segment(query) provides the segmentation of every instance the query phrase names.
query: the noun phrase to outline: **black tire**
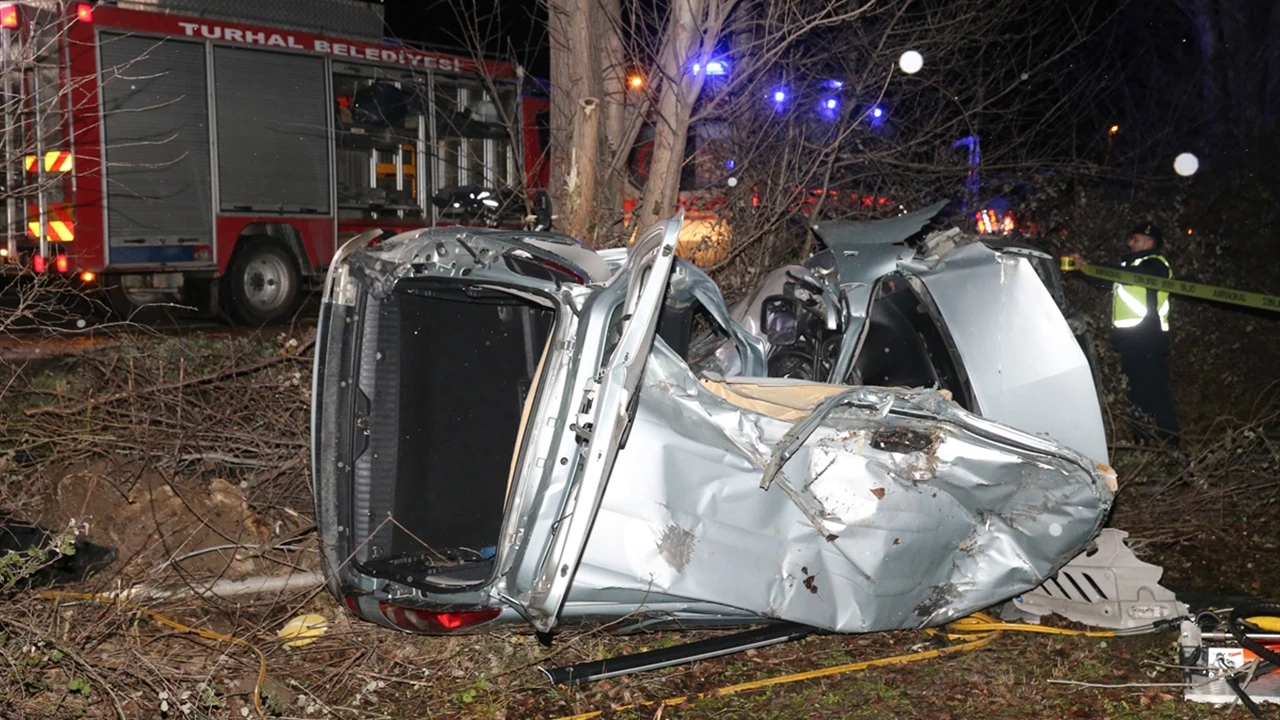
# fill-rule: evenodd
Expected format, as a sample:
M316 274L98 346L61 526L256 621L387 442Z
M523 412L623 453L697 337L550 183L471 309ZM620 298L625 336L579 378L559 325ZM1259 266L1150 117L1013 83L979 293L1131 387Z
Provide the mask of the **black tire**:
M239 239L230 267L223 279L227 315L236 323L254 327L282 324L292 319L302 296L302 276L297 259L287 244L277 239L265 236L252 236Z

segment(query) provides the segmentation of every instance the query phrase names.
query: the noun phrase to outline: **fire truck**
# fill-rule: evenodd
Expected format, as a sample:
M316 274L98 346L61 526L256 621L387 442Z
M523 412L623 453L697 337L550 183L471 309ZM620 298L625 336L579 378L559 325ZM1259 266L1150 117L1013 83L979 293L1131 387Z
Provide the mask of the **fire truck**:
M3 56L3 145L6 242L0 253L11 268L60 275L102 290L123 315L152 302L181 302L255 326L289 320L306 286L321 277L337 247L348 238L376 227L388 233L429 224L477 222L473 207L485 209L485 224L518 223L526 206L515 190L540 183L538 130L524 125L523 74L509 63L422 49L384 40L381 6L350 0L123 0L99 4L36 0L0 4L0 52Z

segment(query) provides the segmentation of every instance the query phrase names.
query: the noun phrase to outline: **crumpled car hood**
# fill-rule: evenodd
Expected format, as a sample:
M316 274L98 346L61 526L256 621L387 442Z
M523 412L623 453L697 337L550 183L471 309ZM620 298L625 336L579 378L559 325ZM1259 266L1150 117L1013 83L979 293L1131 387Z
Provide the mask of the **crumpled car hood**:
M1054 442L1031 436L967 413L936 392L844 387L775 380L700 381L659 341L650 357L631 439L618 458L569 599L638 588L652 596L721 604L765 616L839 632L864 632L939 625L1039 586L1098 531L1113 501L1115 485L1109 470ZM833 399L834 408L819 419L766 490L760 483L780 441L823 395ZM757 402L741 398L740 391L768 398ZM798 400L788 412L788 394Z

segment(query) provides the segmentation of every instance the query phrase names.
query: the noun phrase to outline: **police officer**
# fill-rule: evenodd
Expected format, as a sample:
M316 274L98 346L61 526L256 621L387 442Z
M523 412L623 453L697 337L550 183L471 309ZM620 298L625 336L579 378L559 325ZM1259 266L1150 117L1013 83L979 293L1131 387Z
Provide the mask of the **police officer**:
M1133 428L1136 442L1143 445L1157 440L1178 444L1180 432L1170 391L1168 363L1169 343L1168 337L1170 304L1168 293L1133 285L1125 285L1087 276L1082 277L1093 286L1112 290L1112 344L1120 356L1122 370L1128 381L1128 396L1132 404L1155 422L1155 431L1146 423L1135 422ZM1133 228L1128 239L1129 251L1118 264L1099 264L1106 267L1163 278L1173 278L1170 264L1162 254L1163 238L1160 229L1148 221ZM1088 262L1077 252L1071 256L1077 264Z

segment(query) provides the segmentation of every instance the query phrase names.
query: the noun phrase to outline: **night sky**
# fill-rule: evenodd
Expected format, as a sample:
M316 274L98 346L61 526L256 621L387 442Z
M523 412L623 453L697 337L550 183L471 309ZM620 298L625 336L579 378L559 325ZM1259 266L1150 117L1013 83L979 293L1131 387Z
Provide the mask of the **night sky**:
M487 44L484 51L488 54L522 63L533 74L546 78L549 68L549 57L545 42L543 12L537 0L386 0L382 3L389 35L405 41L424 44L439 48L466 48L471 45L466 41L468 24L479 18Z

